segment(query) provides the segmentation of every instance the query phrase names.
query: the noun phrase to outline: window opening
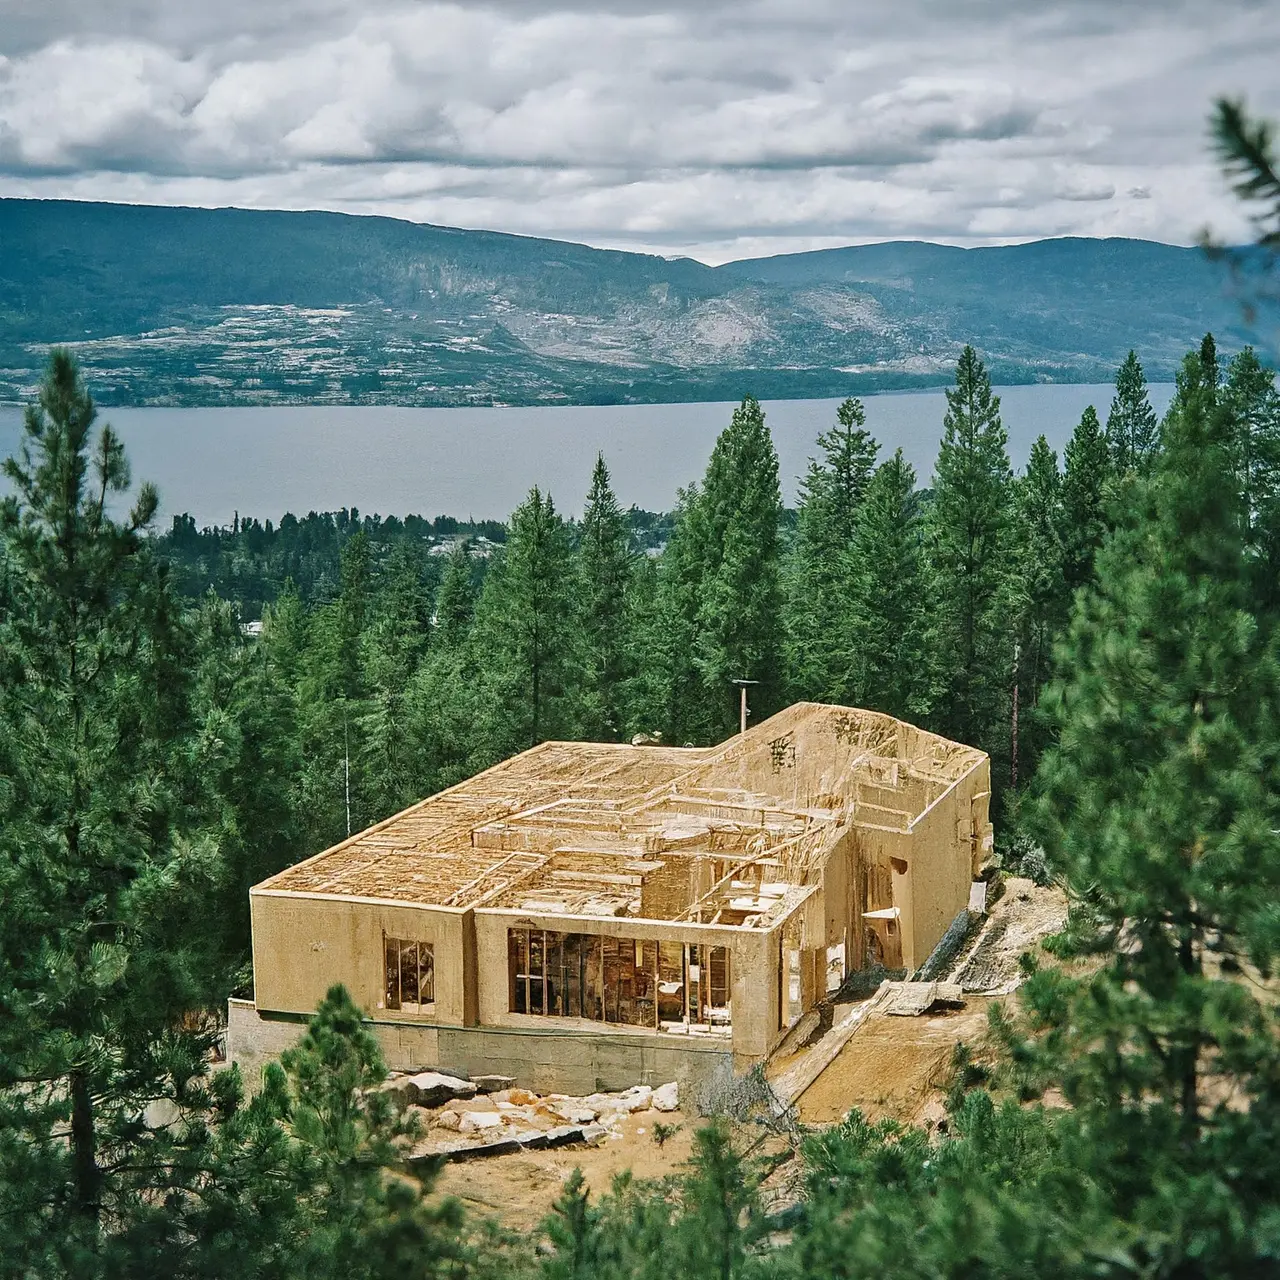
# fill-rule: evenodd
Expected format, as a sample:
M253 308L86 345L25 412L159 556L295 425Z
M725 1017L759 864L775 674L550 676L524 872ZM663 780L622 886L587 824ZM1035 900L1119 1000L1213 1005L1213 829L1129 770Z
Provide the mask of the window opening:
M508 929L509 1011L521 1014L581 1018L605 1023L671 1031L728 1030L731 1025L732 975L730 949L698 944L559 932L533 928Z
M383 1006L386 1010L413 1013L425 1012L434 1002L434 972L433 945L426 942L396 938L384 935L384 995Z

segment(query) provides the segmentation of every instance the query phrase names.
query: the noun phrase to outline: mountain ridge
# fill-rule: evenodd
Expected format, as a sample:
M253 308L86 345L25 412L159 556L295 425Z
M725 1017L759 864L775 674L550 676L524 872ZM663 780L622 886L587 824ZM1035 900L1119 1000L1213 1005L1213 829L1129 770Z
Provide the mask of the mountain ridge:
M49 345L71 344L103 404L395 403L399 404L606 403L837 395L944 383L964 342L978 346L999 382L1108 380L1130 345L1138 349L1151 377L1170 377L1182 353L1211 328L1229 350L1247 338L1220 274L1197 250L1136 239L1063 237L1008 246L958 247L907 239L742 260L718 265L501 232L444 227L375 215L0 198L0 401L29 396Z

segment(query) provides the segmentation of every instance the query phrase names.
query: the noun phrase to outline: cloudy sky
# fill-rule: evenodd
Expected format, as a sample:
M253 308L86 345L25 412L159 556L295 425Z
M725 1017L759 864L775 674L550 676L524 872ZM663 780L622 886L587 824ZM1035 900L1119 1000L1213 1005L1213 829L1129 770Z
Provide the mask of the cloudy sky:
M455 4L421 0L0 0L0 195L374 212L458 226L483 227L719 260L892 237L982 244L1068 234L1141 236L1189 243L1207 223L1228 236L1243 226L1206 152L1205 119L1215 94L1246 94L1252 107L1280 118L1280 4L1272 0L804 0L532 0Z

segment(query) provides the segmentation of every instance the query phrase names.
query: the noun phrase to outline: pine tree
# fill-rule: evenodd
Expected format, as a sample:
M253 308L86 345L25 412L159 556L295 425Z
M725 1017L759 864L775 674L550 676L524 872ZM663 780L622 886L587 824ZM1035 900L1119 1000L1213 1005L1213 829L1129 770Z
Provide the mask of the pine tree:
M670 668L668 623L659 567L662 560L645 555L637 557L630 578L626 607L631 649L631 658L624 694L628 732L664 737L672 729L668 720L667 679Z
M1246 347L1229 364L1223 396L1232 422L1236 472L1244 506L1248 539L1254 541L1262 528L1275 522L1275 507L1280 500L1280 396L1275 387L1275 371L1262 365L1252 347Z
M659 564L656 595L657 625L643 629L642 667L657 672L648 706L641 702L640 722L645 732L657 727L667 742L678 744L709 741L713 733L711 710L695 655L701 605L706 541L702 495L696 484L678 492L674 512L674 529Z
M463 539L458 541L447 557L444 575L436 595L434 621L436 643L448 649L456 649L465 639L474 614L477 595L474 580L473 561L468 540Z
M483 704L480 734L486 756L493 760L551 738L573 736L572 684L577 674L579 648L573 604L573 566L568 531L551 498L535 487L511 518L510 531L502 557L489 572L477 609L476 626Z
M1144 372L1135 352L1131 349L1118 371L1115 383L1116 390L1106 424L1106 437L1114 470L1119 473L1140 470L1148 466L1159 446L1159 429L1157 417L1149 402Z
M817 437L822 460L811 459L801 489L796 546L787 573L788 668L790 686L799 696L839 701L848 664L847 607L853 587L848 575L853 566L850 554L860 511L874 468L879 445L865 428L865 412L861 401L849 397L837 408L838 427Z
M966 347L958 362L955 387L946 391L947 406L927 525L930 593L933 610L930 644L935 670L934 726L947 736L1004 755L1007 695L1012 667L1012 644L1001 605L1009 564L1009 518L1013 484L1006 435L985 367L972 347Z
M846 615L842 627L846 645L840 681L832 690L833 699L907 718L917 718L925 711L928 692L925 657L926 594L922 558L922 525L914 472L900 449L876 470L867 488L852 548L846 553L851 590L844 600Z
M702 565L695 646L712 732L723 735L737 729L739 699L731 681L737 677L758 681L753 700L757 716L775 711L781 697L781 625L778 527L781 511L777 456L759 403L750 395L744 399L714 447L695 512L700 516L697 534Z
M407 690L422 661L430 640L430 608L419 561L403 544L395 549L379 575L372 601L372 617L364 627L360 642L361 684L367 692L356 721L360 778L364 779L363 796L369 821L378 821L422 798L421 784L408 730Z
M543 1263L542 1274L547 1280L594 1280L602 1274L599 1269L600 1237L600 1211L590 1204L590 1194L580 1168L574 1168L545 1221L545 1230L554 1251Z
M363 694L361 675L360 649L370 610L371 557L368 535L362 529L353 535L342 548L340 562L341 590L337 603L338 695L357 702Z
M360 633L352 626L352 614L340 599L310 610L306 618L307 641L295 691L303 769L299 779L299 798L306 825L306 840L312 848L322 849L369 824L373 814L361 772L361 721L367 709L360 649Z
M1015 484L1014 568L1009 585L1010 606L1017 637L1015 704L1011 716L1010 782L1014 786L1031 777L1045 738L1035 716L1041 690L1049 674L1053 647L1065 625L1071 593L1064 576L1063 482L1055 455L1042 434L1033 445L1024 476Z
M19 454L3 466L14 492L0 504L0 539L10 571L10 600L0 637L0 1005L0 1216L22 1230L22 1249L46 1250L48 1265L31 1263L45 1275L68 1268L89 1275L110 1234L126 1231L169 1162L171 1136L139 1127L138 1116L152 1100L180 1100L189 1079L200 1074L212 1037L182 1018L220 1000L222 979L208 907L220 890L216 851L200 823L202 797L188 792L196 747L182 628L174 622L165 579L142 539L158 505L156 491L145 484L123 520L113 518L110 507L131 485L125 450L109 426L93 435L95 408L68 353L54 351L35 403L27 408ZM12 1234L5 1241L18 1272L26 1270ZM21 1224L13 1215L15 1195L23 1205Z
M682 1191L683 1215L677 1226L677 1253L682 1256L685 1274L716 1280L732 1280L743 1275L750 1247L761 1236L764 1225L756 1196L757 1180L752 1166L734 1151L728 1126L723 1121L710 1123L697 1130L690 1171Z
M386 649L390 635L395 637L395 661L404 675L418 664L431 639L432 599L419 557L406 543L395 544L377 576L371 602L372 617L365 629L376 633L378 647Z
M232 605L209 592L196 617L191 705L198 733L194 766L213 802L222 881L217 908L209 912L220 934L225 969L233 972L248 960L250 947L249 888L313 851L304 847L294 791L301 764L297 749L297 726L292 692L267 643L245 639Z
M626 524L611 487L608 469L601 453L597 458L581 527L578 554L579 606L585 662L579 728L588 740L617 741L622 731L625 714L624 695L630 660L628 633L627 595L633 561Z
M1091 580L1095 555L1107 531L1107 506L1109 486L1112 474L1110 453L1093 406L1087 406L1064 451L1065 471L1062 484L1063 556L1062 566L1064 584L1069 593Z
M299 1043L282 1053L275 1088L288 1090L288 1125L314 1170L305 1209L310 1222L290 1265L294 1275L339 1280L420 1280L457 1274L465 1255L458 1236L460 1210L456 1200L430 1206L423 1197L429 1186L415 1179L405 1157L416 1132L411 1118L393 1107L391 1094L378 1088L387 1074L376 1040L363 1024L363 1015L344 988L337 986L329 990Z
M1187 1160L1191 1173L1219 1152L1241 1194L1258 1174L1232 1162L1226 1137L1271 1121L1272 1104L1258 1099L1247 1120L1228 1104L1234 1086L1243 1097L1268 1092L1279 1068L1269 1022L1249 985L1229 976L1244 965L1267 972L1280 949L1272 905L1280 891L1280 679L1272 639L1250 614L1244 507L1237 484L1231 421L1219 403L1212 362L1202 355L1184 361L1174 408L1164 424L1165 449L1153 477L1136 491L1136 511L1099 552L1096 587L1078 595L1064 654L1064 678L1048 696L1061 738L1042 766L1044 836L1054 864L1080 898L1082 919L1094 921L1108 958L1102 969L1078 979L1047 971L1030 988L1031 1008L1071 1103L1105 1110L1104 1131L1114 1143L1139 1150L1174 1131L1183 1144L1207 1143Z

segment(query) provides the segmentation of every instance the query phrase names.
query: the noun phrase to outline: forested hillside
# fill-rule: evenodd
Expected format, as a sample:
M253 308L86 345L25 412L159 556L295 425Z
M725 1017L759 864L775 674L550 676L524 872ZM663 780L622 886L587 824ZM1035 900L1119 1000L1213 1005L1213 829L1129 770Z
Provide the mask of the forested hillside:
M745 382L766 399L943 384L966 342L977 342L997 383L1103 381L1131 346L1145 352L1151 377L1170 381L1181 352L1208 328L1232 351L1248 340L1225 273L1196 250L1142 241L1067 239L972 251L909 241L727 264L722 267L546 240L329 213L179 208L0 199L0 400L23 400L34 387L50 343L72 343L103 404L395 403L399 404L602 403L737 399Z

